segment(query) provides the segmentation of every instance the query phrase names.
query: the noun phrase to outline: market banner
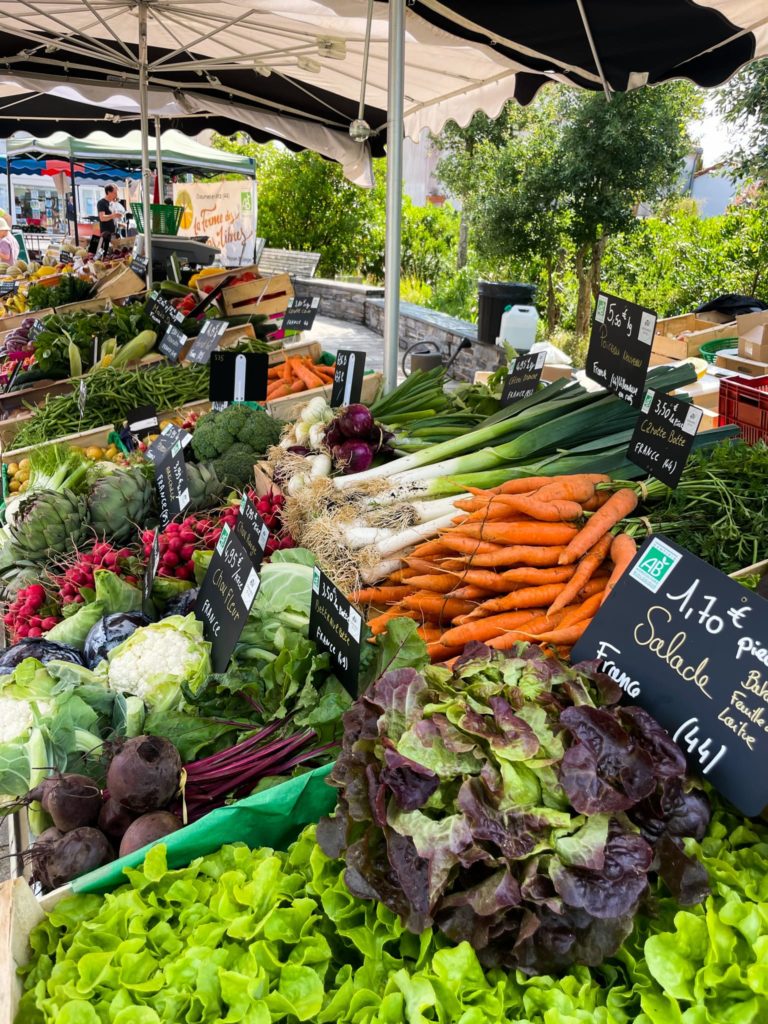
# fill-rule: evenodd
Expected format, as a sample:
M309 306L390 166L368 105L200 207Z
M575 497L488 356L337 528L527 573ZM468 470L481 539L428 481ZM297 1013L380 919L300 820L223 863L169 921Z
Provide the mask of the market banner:
M213 245L221 250L223 263L229 266L249 265L254 262L256 231L257 205L256 183L248 178L210 183L178 183L173 186L174 203L185 208L178 234L185 237L205 235L209 237Z

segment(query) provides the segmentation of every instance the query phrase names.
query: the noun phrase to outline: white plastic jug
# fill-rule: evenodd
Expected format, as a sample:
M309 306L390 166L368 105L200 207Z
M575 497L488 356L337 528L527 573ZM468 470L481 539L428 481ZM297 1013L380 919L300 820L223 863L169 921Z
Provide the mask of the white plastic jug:
M538 314L535 306L514 305L516 306L507 306L501 318L500 331L497 341L497 345L509 344L518 352L528 352L535 342L538 322Z

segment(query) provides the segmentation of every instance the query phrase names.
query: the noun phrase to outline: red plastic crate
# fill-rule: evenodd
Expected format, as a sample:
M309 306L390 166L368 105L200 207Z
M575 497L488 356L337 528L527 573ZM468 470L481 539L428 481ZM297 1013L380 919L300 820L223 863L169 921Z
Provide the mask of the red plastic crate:
M719 394L719 425L736 424L739 428L741 437L748 443L752 444L760 440L768 441L768 376L754 377L735 376L721 379Z

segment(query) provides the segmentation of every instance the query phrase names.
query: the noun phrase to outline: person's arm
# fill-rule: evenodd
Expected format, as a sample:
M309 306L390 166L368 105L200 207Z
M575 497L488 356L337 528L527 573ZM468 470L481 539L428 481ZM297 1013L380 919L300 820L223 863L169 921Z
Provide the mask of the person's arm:
M98 215L100 222L110 221L114 221L114 215L110 212L106 212L102 210L98 210Z

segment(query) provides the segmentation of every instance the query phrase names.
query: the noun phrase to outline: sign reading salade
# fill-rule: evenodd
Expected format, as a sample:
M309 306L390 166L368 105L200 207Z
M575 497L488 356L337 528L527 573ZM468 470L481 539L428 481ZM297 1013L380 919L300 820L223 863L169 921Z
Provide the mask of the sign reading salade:
M260 586L259 575L239 537L225 525L222 532L199 591L195 606L195 616L203 622L206 639L211 642L211 657L214 672L225 673L234 649L239 639Z
M505 380L501 399L502 407L506 407L513 403L529 397L536 391L541 377L546 358L546 352L542 351L534 353L528 353L517 357L510 366Z
M648 539L572 651L572 661L600 660L603 670L624 690L628 698L654 715L684 751L690 770L700 773L747 816L758 815L768 803L768 774L763 770L768 754L768 602L659 534Z
M644 397L645 383L657 318L655 311L606 293L599 293L596 303L586 362L586 373L588 377L616 394L635 408L640 408Z
M309 628L309 637L320 649L329 652L332 671L352 696L357 698L362 625L362 617L352 604L318 567L314 567Z
M649 389L646 393L627 453L628 459L670 487L677 487L703 415L703 410L685 401Z

